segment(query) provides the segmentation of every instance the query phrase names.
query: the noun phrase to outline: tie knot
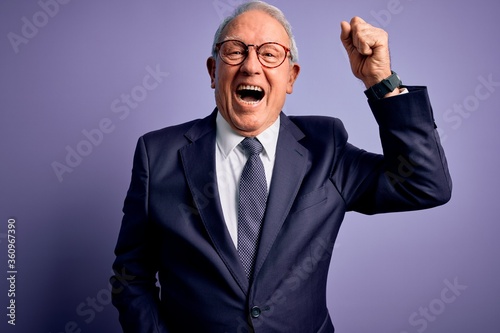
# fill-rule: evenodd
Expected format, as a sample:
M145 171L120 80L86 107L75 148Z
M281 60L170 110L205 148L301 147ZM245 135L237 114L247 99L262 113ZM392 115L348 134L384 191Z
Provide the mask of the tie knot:
M263 147L261 143L255 138L248 138L248 137L243 140L242 140L241 144L246 153L250 155L260 154L263 149Z

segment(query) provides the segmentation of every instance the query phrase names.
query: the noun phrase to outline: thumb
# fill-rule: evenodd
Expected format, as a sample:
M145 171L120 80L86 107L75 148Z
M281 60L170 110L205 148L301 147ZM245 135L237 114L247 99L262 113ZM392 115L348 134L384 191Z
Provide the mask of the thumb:
M353 45L352 40L351 33L352 29L350 24L346 21L342 21L341 24L341 33L340 38L343 44L347 51L350 51Z

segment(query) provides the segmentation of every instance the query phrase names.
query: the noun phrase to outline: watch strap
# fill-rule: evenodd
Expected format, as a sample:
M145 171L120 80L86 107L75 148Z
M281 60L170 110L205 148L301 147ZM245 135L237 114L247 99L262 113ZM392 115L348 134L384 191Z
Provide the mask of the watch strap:
M402 85L402 82L399 77L397 73L393 71L391 71L392 74L387 78L376 84L364 91L365 95L371 100L376 100L381 99L387 94L393 91Z

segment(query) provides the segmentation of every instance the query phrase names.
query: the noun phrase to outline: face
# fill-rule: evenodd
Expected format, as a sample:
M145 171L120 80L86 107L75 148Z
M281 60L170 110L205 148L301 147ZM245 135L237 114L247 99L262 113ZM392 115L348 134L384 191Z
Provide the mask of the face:
M224 63L218 55L216 59L211 57L206 61L211 80L211 85L215 92L216 103L219 111L224 118L237 133L244 136L256 136L270 126L278 117L285 103L286 95L292 93L294 83L298 75L300 68L298 64L293 64L287 59L278 68L265 68L259 61L254 47L250 47L248 56L242 64L234 66ZM228 39L237 39L247 44L260 45L266 42L277 42L290 48L290 39L282 25L275 19L261 11L253 10L241 14L228 24L223 31L221 41Z

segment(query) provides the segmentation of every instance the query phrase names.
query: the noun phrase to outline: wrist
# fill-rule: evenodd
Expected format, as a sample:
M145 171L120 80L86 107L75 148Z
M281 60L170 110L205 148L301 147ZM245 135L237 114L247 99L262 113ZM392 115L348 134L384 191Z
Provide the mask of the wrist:
M364 79L363 82L366 88L367 89L381 82L391 76L393 72L391 71L385 71Z
M367 97L371 100L378 100L387 97L393 96L400 93L399 87L403 84L402 83L399 77L395 72L391 71L391 75L376 83L372 85L364 92Z
M401 94L401 92L402 92L400 87L397 88L391 92L387 93L383 98L385 98L395 96Z

